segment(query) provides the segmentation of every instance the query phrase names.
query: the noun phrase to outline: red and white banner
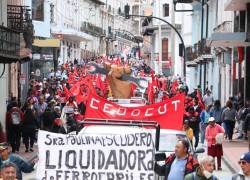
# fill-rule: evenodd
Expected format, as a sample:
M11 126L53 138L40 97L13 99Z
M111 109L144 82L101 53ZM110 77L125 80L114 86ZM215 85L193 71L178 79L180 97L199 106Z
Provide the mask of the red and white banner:
M160 125L162 129L170 129L181 130L182 128L184 109L184 98L185 98L183 94L179 94L173 97L162 102L150 105L138 107L126 107L120 106L114 103L100 97L96 95L90 94L86 108L86 112L85 117L87 120L88 118L95 119L107 119L112 120L116 119L129 120L144 120L157 121Z

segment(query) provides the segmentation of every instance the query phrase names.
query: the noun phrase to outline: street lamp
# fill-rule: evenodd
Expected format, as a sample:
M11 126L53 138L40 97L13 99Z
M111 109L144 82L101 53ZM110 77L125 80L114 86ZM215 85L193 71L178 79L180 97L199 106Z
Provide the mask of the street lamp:
M181 44L179 47L184 49L180 49L179 52L180 50L180 56L184 57L183 58L183 76L186 77L186 61L185 54L186 56L185 47L184 41L181 35L178 31L172 24L165 20L161 18L153 16L137 15L129 14L130 10L130 6L127 4L126 6L125 4L124 10L125 14L125 18L128 19L131 17L136 17L147 18L151 18L156 19L162 21L167 24L173 29L174 29L174 30L180 39L182 43ZM183 53L183 54L181 53L182 51Z

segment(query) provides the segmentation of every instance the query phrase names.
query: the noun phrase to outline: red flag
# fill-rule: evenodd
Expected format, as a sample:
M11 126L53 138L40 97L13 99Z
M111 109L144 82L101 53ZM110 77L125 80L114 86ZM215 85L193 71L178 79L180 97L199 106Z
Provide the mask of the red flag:
M134 93L133 95L135 89L136 89L137 86L133 83L130 83L131 96L133 97Z
M167 90L167 80L165 78L162 83L162 90L165 91Z
M148 100L152 105L154 102L154 92L153 83L148 82Z
M174 81L171 87L171 93L174 94L175 94L177 90L178 84L177 80L174 80Z
M76 100L77 104L80 104L82 102L86 103L87 99L88 99L88 95L86 93L84 94L80 94L76 96Z
M85 120L90 119L106 119L115 120L119 119L130 120L136 120L140 119L142 122L151 121L157 121L160 125L162 129L171 129L180 130L182 129L184 110L184 94L179 94L174 97L158 103L150 105L138 107L123 107L116 104L107 100L96 95L90 94L89 99L86 106Z
M115 62L116 65L120 66L121 62L121 60L119 56L118 56Z
M78 67L74 66L74 75L77 76L78 76L78 73L77 68Z
M102 89L102 87L101 83L102 85L101 74L98 73L96 81L96 87L100 89L101 91Z
M238 58L240 65L244 59L244 47L238 47Z
M73 87L71 87L70 91L73 96L77 96L80 92L80 88L79 84L74 85Z
M233 63L233 80L236 80L236 63Z
M198 90L196 90L197 94L198 101L199 105L203 111L204 108L204 105L202 100L200 91Z
M63 89L67 99L71 96L71 94L65 85L63 83L62 87L63 85Z

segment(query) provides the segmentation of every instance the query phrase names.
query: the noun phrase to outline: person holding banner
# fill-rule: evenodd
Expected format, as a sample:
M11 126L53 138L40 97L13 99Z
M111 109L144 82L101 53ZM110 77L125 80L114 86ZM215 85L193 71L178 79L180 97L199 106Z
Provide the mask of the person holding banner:
M177 142L175 149L175 153L170 155L165 161L165 165L159 165L156 161L155 166L155 172L160 176L164 176L166 180L183 180L185 176L187 174L195 172L199 165L198 161L194 158L192 154L189 154L189 144L187 140L182 139Z
M16 154L9 154L8 146L7 143L0 143L0 166L2 166L6 163L12 163L16 165L16 172L17 178L18 180L22 180L22 172L27 173L29 173L33 171L34 169L35 161L31 162L31 163L25 160L20 156Z
M16 166L15 164L10 162L11 163L6 163L1 166L1 171L0 180L17 180L16 175Z

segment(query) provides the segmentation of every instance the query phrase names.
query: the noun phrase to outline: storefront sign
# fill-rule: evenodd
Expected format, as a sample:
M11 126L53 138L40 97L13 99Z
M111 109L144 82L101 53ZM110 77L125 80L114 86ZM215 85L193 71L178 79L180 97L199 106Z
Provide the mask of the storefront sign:
M37 173L37 178L44 180L113 180L117 179L122 180L137 180L141 179L146 180L154 180L154 139L151 133L145 132L117 135L99 135L95 134L87 135L66 135L50 133L45 131L39 131L38 140L39 159Z

